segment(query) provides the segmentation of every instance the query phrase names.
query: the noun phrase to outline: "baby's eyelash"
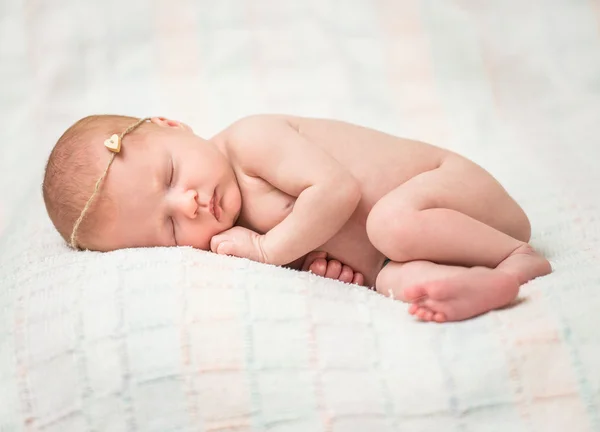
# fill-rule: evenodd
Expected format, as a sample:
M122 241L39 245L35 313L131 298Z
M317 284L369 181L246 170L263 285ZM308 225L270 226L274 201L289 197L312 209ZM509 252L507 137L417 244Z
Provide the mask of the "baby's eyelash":
M169 217L170 223L171 221L173 237L176 246L178 244L177 241L176 235L175 224L173 217Z

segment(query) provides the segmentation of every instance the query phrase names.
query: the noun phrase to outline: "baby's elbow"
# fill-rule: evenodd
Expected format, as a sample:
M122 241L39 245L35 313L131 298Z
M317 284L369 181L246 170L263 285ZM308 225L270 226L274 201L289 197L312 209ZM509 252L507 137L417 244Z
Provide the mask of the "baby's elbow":
M353 210L357 206L361 198L362 194L360 184L354 176L350 175L343 180L343 186L341 186L341 190L342 188L344 193L344 199Z

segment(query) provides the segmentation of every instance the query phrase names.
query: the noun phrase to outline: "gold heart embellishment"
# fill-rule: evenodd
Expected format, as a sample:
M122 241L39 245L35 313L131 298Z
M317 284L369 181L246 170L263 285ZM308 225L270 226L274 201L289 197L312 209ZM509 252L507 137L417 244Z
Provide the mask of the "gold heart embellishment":
M115 134L113 134L110 138L104 141L104 145L111 151L115 153L119 153L121 148L121 140L119 135Z

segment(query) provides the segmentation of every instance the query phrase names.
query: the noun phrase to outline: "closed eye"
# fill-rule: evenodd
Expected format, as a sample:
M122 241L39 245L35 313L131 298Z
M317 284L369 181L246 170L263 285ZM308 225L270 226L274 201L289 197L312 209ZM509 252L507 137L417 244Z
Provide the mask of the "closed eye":
M174 242L176 246L178 245L177 240L176 233L175 222L173 218L174 217L169 217L170 222L172 227L172 231Z
M175 222L173 217L169 215L170 224L171 222L173 240L176 246L178 245L177 241L176 232ZM170 186L168 187L172 187L174 175L174 166L173 159L171 156L171 167L168 185Z

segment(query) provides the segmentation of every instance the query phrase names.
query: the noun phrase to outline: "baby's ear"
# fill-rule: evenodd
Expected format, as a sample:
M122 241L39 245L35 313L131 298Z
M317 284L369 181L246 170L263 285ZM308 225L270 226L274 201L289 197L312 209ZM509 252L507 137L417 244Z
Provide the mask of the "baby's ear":
M159 126L164 127L179 128L193 132L192 128L186 124L182 122L162 117L153 117L149 120L153 123Z

